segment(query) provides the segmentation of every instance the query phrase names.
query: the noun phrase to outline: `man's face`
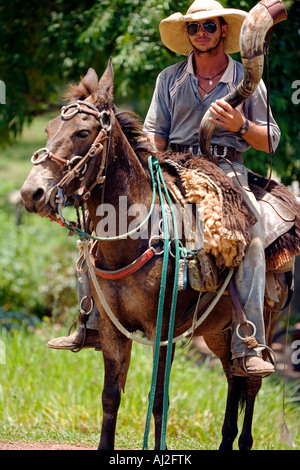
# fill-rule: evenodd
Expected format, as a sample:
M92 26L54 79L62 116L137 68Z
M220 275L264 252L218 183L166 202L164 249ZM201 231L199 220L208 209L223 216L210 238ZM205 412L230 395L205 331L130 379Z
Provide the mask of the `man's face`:
M202 24L206 21L200 21L195 23L200 24L199 30L195 35L191 36L188 35L189 40L194 49L200 53L209 53L215 51L221 44L223 39L227 34L228 30L228 26L227 24L220 26L220 19L217 17L209 19L217 24L217 30L213 33L208 33L203 29Z

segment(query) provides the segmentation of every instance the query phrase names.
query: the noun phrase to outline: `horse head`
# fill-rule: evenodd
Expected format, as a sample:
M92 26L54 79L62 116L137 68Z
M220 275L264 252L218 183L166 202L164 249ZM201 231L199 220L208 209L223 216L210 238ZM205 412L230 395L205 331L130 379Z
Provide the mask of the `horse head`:
M53 215L57 210L59 200L57 196L60 189L64 188L64 199L72 195L82 187L91 182L91 173L88 162L101 152L103 138L107 140L107 135L110 129L110 122L112 101L113 71L110 59L106 70L99 81L96 73L93 69L89 69L86 75L77 86L71 85L66 96L69 100L69 104L63 107L60 114L48 123L46 129L48 136L46 147L39 150L33 154L32 159L33 167L21 189L21 193L26 209L39 215L45 217Z

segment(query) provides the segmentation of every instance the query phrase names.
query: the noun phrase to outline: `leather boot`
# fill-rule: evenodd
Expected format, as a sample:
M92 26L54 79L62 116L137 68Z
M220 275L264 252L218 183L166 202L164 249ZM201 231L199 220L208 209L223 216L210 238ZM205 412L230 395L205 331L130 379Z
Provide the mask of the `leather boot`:
M98 351L101 350L101 345L98 334L98 331L86 328L86 336L84 342L84 327L79 327L73 334L63 337L59 337L51 340L46 344L49 348L65 350L73 350L89 348L94 348Z
M267 376L275 372L274 366L269 362L265 361L262 357L254 355L246 357L244 362L242 358L238 358L233 360L233 375L238 376L253 376L262 378Z

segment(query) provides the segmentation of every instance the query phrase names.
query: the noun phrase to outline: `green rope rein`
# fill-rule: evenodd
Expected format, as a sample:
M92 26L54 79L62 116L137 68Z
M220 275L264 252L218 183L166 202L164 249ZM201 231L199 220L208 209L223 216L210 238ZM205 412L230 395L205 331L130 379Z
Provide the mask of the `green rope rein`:
M164 252L157 317L157 323L155 341L151 387L149 395L149 401L144 435L143 448L144 450L148 449L148 440L150 429L150 425L154 402L156 388L159 360L161 329L162 323L168 264L169 254L169 232L167 216L163 197L162 186L171 212L174 230L175 248L175 271L174 276L172 301L170 315L168 337L168 341L166 357L163 404L163 408L160 445L160 450L166 450L166 435L169 395L169 387L172 358L172 346L177 299L179 270L179 260L180 256L177 226L171 200L166 186L163 177L161 169L157 160L153 157L156 174L158 190L162 213L163 222L164 244L165 248Z
M180 251L184 251L179 246L178 233L176 220L168 190L164 181L161 168L156 157L150 155L148 162L152 183L152 200L150 209L148 215L140 225L129 232L112 237L100 237L89 234L74 226L62 217L65 227L69 230L78 234L80 238L88 238L100 241L107 241L125 238L138 231L150 218L154 208L156 192L154 172L155 170L163 221L164 247L163 262L159 297L154 351L152 376L147 415L146 420L143 444L143 449L148 449L148 441L156 388L159 361L160 343L167 275L167 271L169 258L169 229L163 193L164 193L171 212L174 232L175 250L175 266L172 299L169 324L165 371L163 402L163 409L161 433L160 447L161 451L166 449L166 436L169 394L169 388L172 359L172 348L178 287Z

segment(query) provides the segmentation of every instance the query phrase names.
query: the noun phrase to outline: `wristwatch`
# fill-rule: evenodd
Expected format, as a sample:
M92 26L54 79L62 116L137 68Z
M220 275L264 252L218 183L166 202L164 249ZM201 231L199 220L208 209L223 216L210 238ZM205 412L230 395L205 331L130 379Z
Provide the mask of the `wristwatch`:
M238 134L241 136L245 135L248 132L249 128L249 122L247 118L246 119L245 124L238 130Z

